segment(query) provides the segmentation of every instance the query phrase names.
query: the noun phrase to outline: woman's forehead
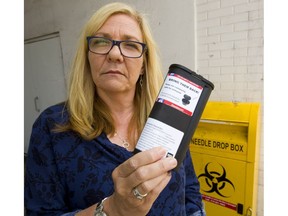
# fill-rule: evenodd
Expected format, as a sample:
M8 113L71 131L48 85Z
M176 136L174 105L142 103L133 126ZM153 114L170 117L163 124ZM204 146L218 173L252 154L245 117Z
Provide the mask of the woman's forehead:
M115 14L108 18L104 24L102 26L96 33L97 35L101 34L106 35L108 35L112 37L119 37L127 39L135 39L141 41L142 41L142 33L138 23L136 20L129 16L124 14Z

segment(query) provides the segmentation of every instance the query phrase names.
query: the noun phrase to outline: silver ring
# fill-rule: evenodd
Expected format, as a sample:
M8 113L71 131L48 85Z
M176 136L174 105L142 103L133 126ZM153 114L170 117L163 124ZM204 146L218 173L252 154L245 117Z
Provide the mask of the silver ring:
M149 193L144 194L141 194L137 188L136 186L133 190L133 193L136 198L140 200L141 200L147 196L148 194Z

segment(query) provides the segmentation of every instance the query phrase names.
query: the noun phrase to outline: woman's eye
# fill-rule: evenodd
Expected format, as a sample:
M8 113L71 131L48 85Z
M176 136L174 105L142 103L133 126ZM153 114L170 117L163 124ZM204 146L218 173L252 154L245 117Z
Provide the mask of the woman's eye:
M90 45L94 47L96 46L97 47L102 46L106 46L111 44L112 43L108 40L104 38L94 38L90 41Z
M139 50L139 44L134 42L127 42L124 44L125 48Z
M93 43L96 45L105 45L109 44L109 41L107 40L97 40Z

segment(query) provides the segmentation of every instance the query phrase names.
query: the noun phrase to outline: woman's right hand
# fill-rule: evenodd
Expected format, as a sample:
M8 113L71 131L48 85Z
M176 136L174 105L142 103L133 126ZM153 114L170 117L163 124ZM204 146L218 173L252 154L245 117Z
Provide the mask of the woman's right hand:
M114 193L104 202L104 211L110 216L115 216L113 215L122 216L133 215L142 216L146 215L161 192L166 186L171 179L171 175L169 171L176 167L177 163L176 159L171 157L165 158L166 150L162 147L156 147L149 150L138 153L120 165L113 171L112 176L114 184ZM138 199L132 192L136 187L141 194L147 194L147 196L142 199Z

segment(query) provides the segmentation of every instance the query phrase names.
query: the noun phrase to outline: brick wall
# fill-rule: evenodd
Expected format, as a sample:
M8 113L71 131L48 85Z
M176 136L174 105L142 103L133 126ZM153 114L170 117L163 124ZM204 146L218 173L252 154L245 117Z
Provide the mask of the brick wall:
M197 72L212 81L215 85L215 89L211 95L210 100L225 101L260 102L263 104L263 45L264 41L263 34L263 0L196 0L197 24ZM264 171L263 162L263 142L261 142L260 149L258 195L258 200L257 215L262 216L264 212L263 199L263 175ZM262 129L261 134L264 134Z
M224 101L262 101L263 97L263 0L196 0L197 20L197 40L198 45L197 52L197 66L198 72L213 81L216 87L211 97L212 99Z

